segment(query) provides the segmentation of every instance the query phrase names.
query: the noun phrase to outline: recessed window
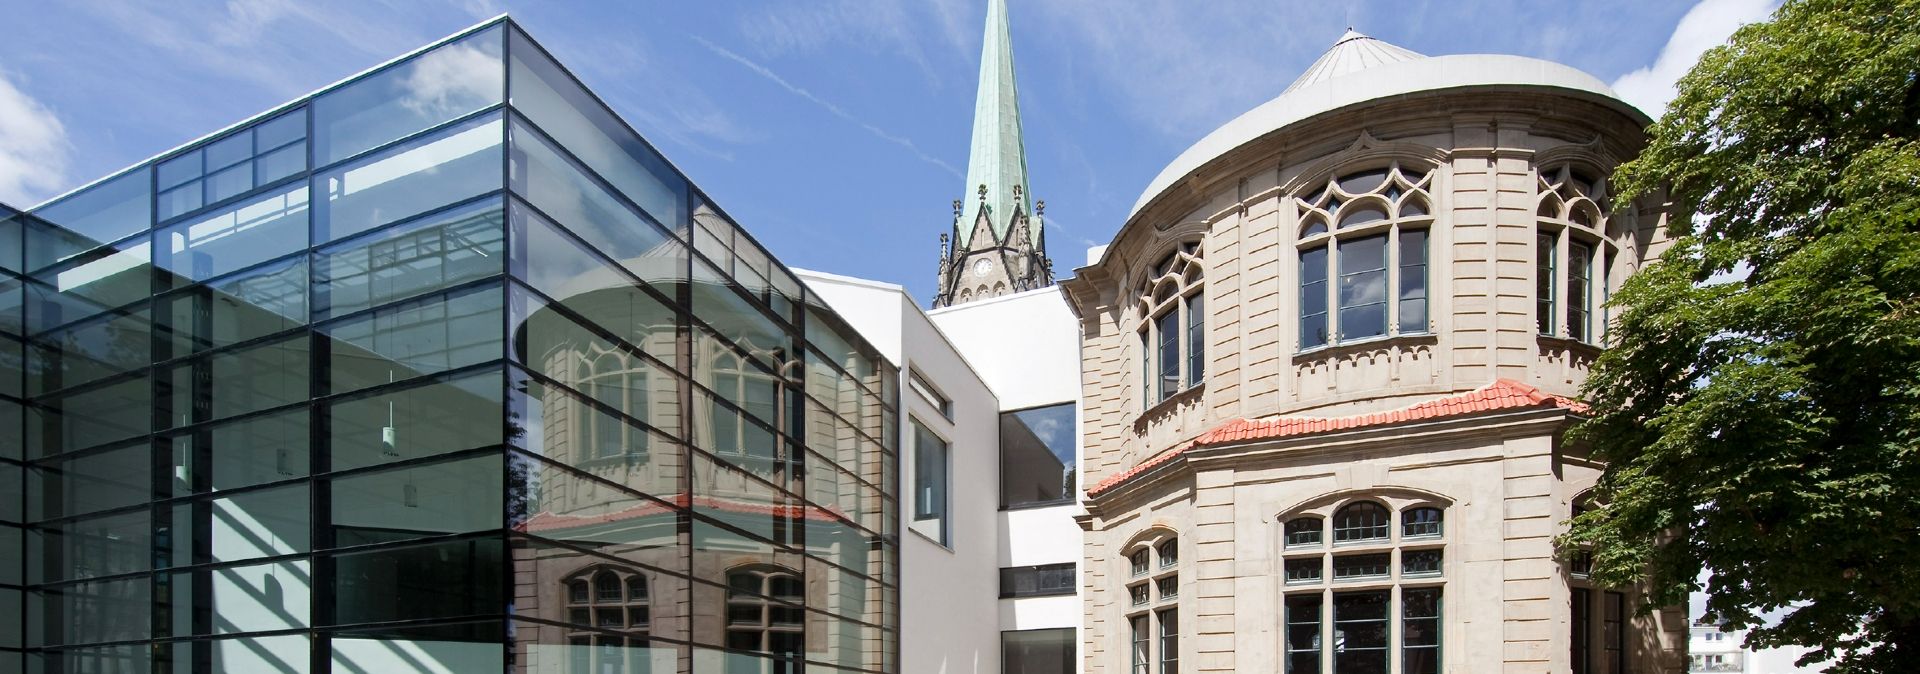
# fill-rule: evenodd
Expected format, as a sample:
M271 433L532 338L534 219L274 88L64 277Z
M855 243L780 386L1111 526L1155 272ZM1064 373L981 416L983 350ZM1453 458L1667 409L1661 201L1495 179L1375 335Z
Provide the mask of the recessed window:
M1402 575L1406 577L1427 576L1436 576L1442 574L1442 551L1437 549L1411 550L1402 552Z
M1287 583L1317 583L1323 578L1323 557L1316 556L1309 558L1289 559L1285 561L1285 579Z
M1000 414L1001 506L1007 508L1071 503L1075 500L1076 466L1076 403L1061 404Z
M916 371L909 370L909 388L920 398L938 411L942 416L950 421L952 420L952 404L950 400L940 393L931 383L927 381Z
M1333 576L1335 580L1348 580L1384 577L1388 575L1390 554L1386 553L1355 555L1341 555L1333 557Z
M1077 577L1075 564L1071 563L1005 568L1000 569L1001 584L1000 597L1005 598L1068 595L1074 594Z
M1077 643L1076 630L1072 628L1025 630L1002 632L1003 672L1010 674L1073 674L1077 669Z
M1605 325L1605 316L1594 317L1604 310L1608 288L1606 270L1614 255L1605 230L1606 210L1604 185L1582 176L1578 170L1563 166L1542 168L1539 175L1535 256L1536 330L1541 334L1597 344Z
M1157 590L1158 598L1163 600L1178 597L1178 581L1177 577L1168 577L1155 580Z
M914 420L914 478L913 510L914 516L911 528L943 545L949 544L948 511L948 478L950 467L949 448L945 440L936 435L917 420Z
M1343 506L1334 516L1334 542L1341 543L1388 539L1388 532L1390 513L1384 506L1368 501L1360 501Z
M1136 576L1145 574L1149 568L1149 551L1145 549L1141 549L1131 554L1129 558L1131 574Z
M1407 538L1430 537L1437 537L1443 534L1442 523L1442 512L1439 508L1421 507L1409 509L1403 512L1403 529L1402 536Z
M1145 406L1151 406L1205 381L1205 329L1204 272L1199 243L1192 242L1167 255L1153 267L1152 276L1143 280L1137 290L1137 300L1144 318L1139 329Z
M1128 588L1132 605L1138 606L1146 604L1150 598L1150 591L1147 583L1141 583Z
M1173 567L1177 565L1179 560L1177 539L1162 542L1156 548L1160 563L1160 568L1165 569Z
M1317 546L1322 543L1323 531L1323 521L1317 517L1300 517L1288 521L1285 526L1285 545L1289 547L1304 547Z
M1397 165L1348 173L1334 178L1299 203L1301 227L1297 235L1299 268L1299 348L1310 349L1340 342L1400 334L1428 333L1428 228L1433 224L1427 191L1432 183L1430 172Z

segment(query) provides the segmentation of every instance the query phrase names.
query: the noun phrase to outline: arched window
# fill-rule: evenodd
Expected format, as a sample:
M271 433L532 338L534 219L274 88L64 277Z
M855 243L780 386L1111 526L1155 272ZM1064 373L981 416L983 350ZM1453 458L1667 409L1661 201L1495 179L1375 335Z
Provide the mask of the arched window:
M1595 321L1609 291L1607 270L1615 254L1615 246L1605 237L1607 216L1606 185L1583 170L1567 164L1540 169L1538 180L1537 226L1535 239L1536 265L1536 323L1539 334L1593 343L1599 343L1605 320Z
M731 403L731 407L714 402L708 402L711 435L710 450L750 470L763 474L771 472L777 451L775 436L768 427L778 423L780 384L775 377L730 351L719 351L711 360L711 382L717 399Z
M651 438L648 432L623 419L621 415L645 422L649 417L649 364L642 358L614 349L589 357L584 354L578 365L576 384L581 394L603 406L599 408L576 399L573 411L579 450L576 455L579 461L645 455Z
M1389 530L1389 511L1382 505L1369 501L1359 501L1344 506L1335 514L1333 527L1334 541L1340 543L1387 539Z
M1590 548L1582 547L1563 552L1569 575L1571 619L1570 624L1570 660L1574 674L1594 674L1625 671L1630 611L1625 593L1606 589L1593 583L1589 578L1594 554ZM1572 500L1571 515L1576 517L1598 506L1589 494L1583 494Z
M1144 407L1149 407L1203 381L1205 377L1205 333L1204 262L1200 241L1182 243L1178 249L1167 254L1151 268L1135 290L1142 320L1139 328Z
M1429 332L1428 236L1433 222L1432 200L1428 194L1432 179L1429 170L1395 163L1381 168L1366 169L1332 177L1299 203L1300 228L1296 239L1299 264L1299 344L1301 349L1397 334L1421 334Z
M593 674L630 671L627 666L644 667L651 614L647 577L633 570L597 567L584 570L564 580L568 620L576 628L568 635L570 674Z
M727 647L766 653L788 660L775 662L774 672L797 672L797 662L804 650L804 586L797 573L781 567L757 565L729 570L727 577L729 587L726 600L727 630Z
M1163 529L1137 541L1128 556L1128 563L1135 579L1127 587L1129 596L1128 619L1130 645L1130 671L1136 674L1177 674L1179 657L1179 539ZM1145 578L1148 568L1157 569L1150 578Z
M1282 567L1284 596L1283 620L1286 672L1388 672L1393 662L1402 674L1437 674L1439 669L1445 538L1438 526L1445 514L1441 508L1381 497L1400 509L1396 523L1394 509L1373 500L1352 501L1332 511L1329 523L1323 518L1334 504L1302 513L1285 521L1286 545ZM1322 523L1330 524L1336 546L1331 549L1320 545Z

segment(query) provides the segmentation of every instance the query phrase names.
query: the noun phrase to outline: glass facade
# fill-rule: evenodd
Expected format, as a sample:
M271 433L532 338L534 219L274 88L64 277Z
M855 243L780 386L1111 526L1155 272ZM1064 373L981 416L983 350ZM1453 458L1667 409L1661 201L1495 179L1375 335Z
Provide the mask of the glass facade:
M0 672L763 672L898 671L898 372L512 22L502 18L26 213L0 208L0 612L0 647Z

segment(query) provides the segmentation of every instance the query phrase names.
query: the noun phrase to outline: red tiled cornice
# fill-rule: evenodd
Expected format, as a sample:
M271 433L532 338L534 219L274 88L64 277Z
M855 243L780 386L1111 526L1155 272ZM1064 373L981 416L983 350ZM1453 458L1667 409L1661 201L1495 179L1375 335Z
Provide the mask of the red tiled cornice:
M680 494L669 499L673 506L649 500L622 510L595 515L566 515L545 511L536 513L514 527L516 531L533 532L614 523L674 512L678 509L692 508L740 514L776 516L785 519L806 520L822 522L839 522L849 519L836 512L822 507L758 503L706 496L693 496Z
M1291 416L1260 420L1236 419L1216 427L1191 440L1159 453L1122 472L1104 479L1087 490L1088 496L1096 496L1156 467L1172 461L1190 449L1288 437L1318 434L1499 411L1530 408L1559 408L1583 415L1588 407L1579 401L1546 393L1535 387L1509 379L1498 379L1479 389L1420 403L1392 411L1328 418Z

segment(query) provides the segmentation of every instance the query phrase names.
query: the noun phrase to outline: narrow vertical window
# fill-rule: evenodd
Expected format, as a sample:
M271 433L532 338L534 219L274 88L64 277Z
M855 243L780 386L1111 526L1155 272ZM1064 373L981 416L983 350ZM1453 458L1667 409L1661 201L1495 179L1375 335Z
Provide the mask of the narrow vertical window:
M1584 588L1573 588L1571 598L1571 615L1570 658L1572 674L1590 674L1590 633L1591 591Z
M1317 593L1287 596L1285 608L1285 673L1290 674L1316 674L1320 673L1322 594Z
M1334 594L1334 672L1386 672L1388 668L1388 618L1389 593L1385 591L1338 593Z
M1625 658L1626 636L1624 626L1625 604L1625 595L1618 592L1606 592L1605 597L1602 631L1605 654L1604 660L1605 668L1604 674L1622 674L1626 673Z
M1554 335L1555 298L1556 250L1556 236L1543 233L1536 236L1536 258L1536 321L1539 334L1546 335Z
M1590 288L1593 248L1583 243L1570 241L1567 270L1567 306L1566 317L1569 337L1576 340L1587 341L1589 337Z
M1186 327L1187 347L1187 386L1197 385L1204 379L1205 323L1204 294L1195 294L1187 299L1186 305L1187 323Z
M1131 618L1131 639L1132 643L1131 660L1131 669L1133 674L1151 674L1151 661L1150 657L1151 637L1149 630L1148 618L1145 614Z
M914 424L914 521L910 527L944 545L949 543L947 527L949 452L947 443L915 419Z
M1150 332L1143 329L1140 333L1140 371L1142 375L1141 385L1143 408L1150 407L1159 400L1154 394L1153 380L1154 374Z
M1158 352L1157 356L1160 378L1158 398L1164 400L1176 394L1180 388L1180 324L1178 311L1170 311L1155 318L1155 330L1158 343Z
M1402 334L1424 333L1428 331L1427 252L1427 230L1404 229L1399 232L1398 283L1398 332Z
M1169 609L1158 612L1160 634L1159 639L1160 656L1159 665L1159 674L1178 674L1178 621L1176 609Z
M1300 252L1300 340L1302 349L1326 345L1329 339L1327 283L1328 275L1328 248L1322 247Z
M1387 334L1386 236L1376 236L1341 242L1339 248L1339 335L1342 340L1367 338Z
M1438 674L1440 670L1440 657L1441 639L1440 628L1441 592L1439 588L1405 589L1402 594L1402 621L1401 632L1402 654L1401 674Z

